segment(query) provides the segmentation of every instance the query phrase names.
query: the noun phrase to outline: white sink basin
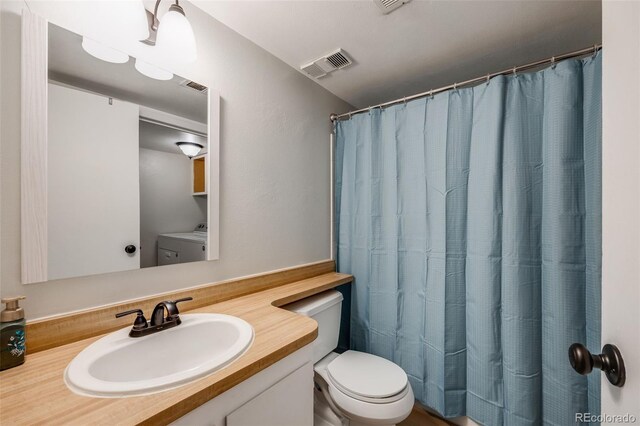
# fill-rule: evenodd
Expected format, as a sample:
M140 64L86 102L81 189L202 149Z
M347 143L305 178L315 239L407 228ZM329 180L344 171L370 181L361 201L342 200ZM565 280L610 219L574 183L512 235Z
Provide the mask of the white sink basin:
M72 360L65 371L64 377L66 385L74 392L86 396L109 397L124 397L155 393L174 388L222 369L241 356L252 345L254 333L250 324L240 318L221 314L181 314L182 324L175 327L142 337L132 338L128 336L130 327L115 332L104 337L87 347Z

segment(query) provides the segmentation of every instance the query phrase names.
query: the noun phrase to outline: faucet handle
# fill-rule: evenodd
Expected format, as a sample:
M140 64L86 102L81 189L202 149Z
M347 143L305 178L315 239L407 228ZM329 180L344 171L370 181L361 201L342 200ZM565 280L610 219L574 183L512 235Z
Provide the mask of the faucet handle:
M175 319L179 318L179 311L177 305L178 303L193 300L193 298L191 297L184 297L186 298L181 298L174 301L167 301L166 300L165 305L167 308L168 314L167 319Z
M134 309L118 313L114 316L117 318L124 317L124 316L136 313L137 315L133 325L133 330L140 330L148 327L148 323L146 319L142 310L140 309Z
M172 319L179 318L179 311L177 305L177 304L181 302L193 300L193 298L191 297L184 297L186 298L181 298L174 301L167 301L166 303L168 314L167 320L168 319Z
M176 304L182 302L186 301L190 301L194 299L191 297L184 297L186 298L181 298L176 300L172 302L174 305L178 305Z

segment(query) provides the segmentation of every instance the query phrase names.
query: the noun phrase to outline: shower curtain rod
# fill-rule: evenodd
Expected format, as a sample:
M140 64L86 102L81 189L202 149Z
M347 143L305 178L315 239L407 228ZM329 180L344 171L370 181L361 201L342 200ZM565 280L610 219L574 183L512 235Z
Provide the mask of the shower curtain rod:
M433 95L452 89L458 88L483 81L487 81L496 76L501 75L514 74L518 72L548 64L553 64L557 61L586 55L590 53L594 54L602 48L601 43L594 46L556 56L519 66L514 67L497 72L488 74L484 76L456 83L436 89L390 101L366 108L356 110L341 114L332 113L329 118L334 123L339 120L346 117L351 118L353 115L369 111L376 108L382 108L393 105Z

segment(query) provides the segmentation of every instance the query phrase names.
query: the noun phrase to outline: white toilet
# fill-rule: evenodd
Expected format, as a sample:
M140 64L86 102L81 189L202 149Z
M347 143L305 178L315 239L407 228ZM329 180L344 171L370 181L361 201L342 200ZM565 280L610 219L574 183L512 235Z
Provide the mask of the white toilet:
M340 326L342 294L334 289L285 306L287 309L312 318L318 322L318 337L313 343L315 383L314 426L323 426L394 425L409 416L414 403L414 395L406 374L399 366L381 357L357 351L350 351L340 354L332 351L337 347Z

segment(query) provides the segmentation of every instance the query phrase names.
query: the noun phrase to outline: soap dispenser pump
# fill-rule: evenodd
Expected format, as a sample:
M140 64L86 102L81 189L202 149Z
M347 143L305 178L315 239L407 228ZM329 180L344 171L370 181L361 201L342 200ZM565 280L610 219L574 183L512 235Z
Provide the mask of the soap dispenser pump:
M26 343L25 326L24 311L19 305L19 301L25 299L24 295L19 297L2 298L0 301L6 305L6 309L0 313L0 371L23 364L25 360Z

